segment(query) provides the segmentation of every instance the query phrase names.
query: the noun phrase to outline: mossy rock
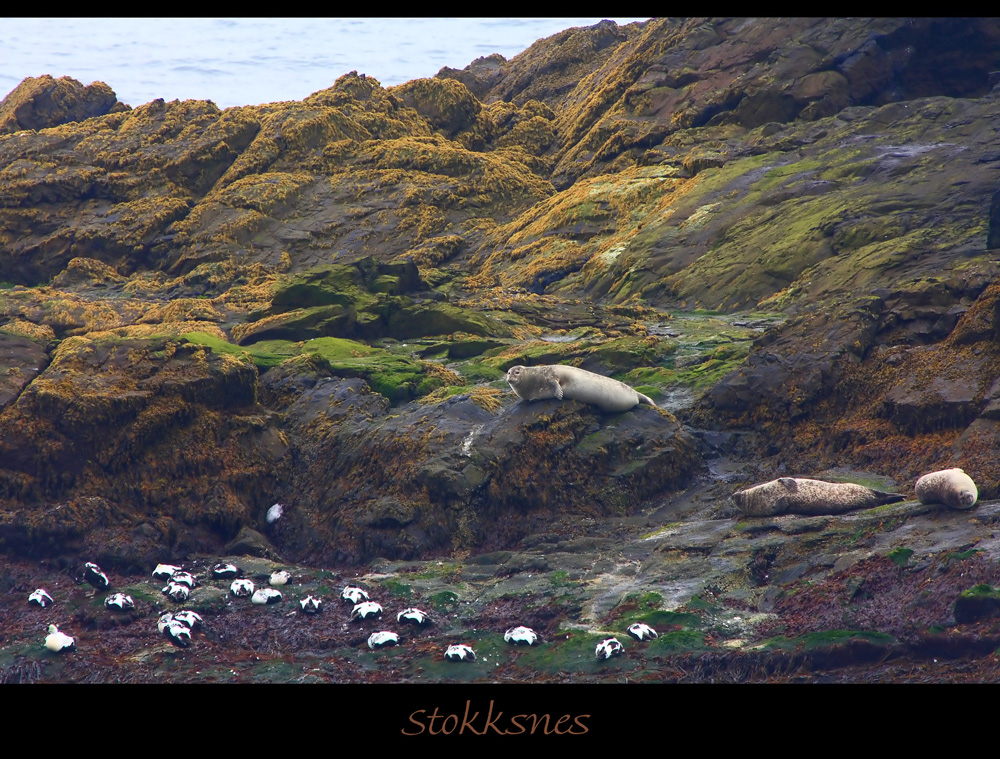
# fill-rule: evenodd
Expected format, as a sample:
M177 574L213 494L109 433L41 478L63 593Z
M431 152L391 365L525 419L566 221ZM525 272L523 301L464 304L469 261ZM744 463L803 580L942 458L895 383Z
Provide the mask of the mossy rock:
M954 615L957 623L964 624L1000 615L1000 591L987 584L980 584L962 592L956 600L954 606Z

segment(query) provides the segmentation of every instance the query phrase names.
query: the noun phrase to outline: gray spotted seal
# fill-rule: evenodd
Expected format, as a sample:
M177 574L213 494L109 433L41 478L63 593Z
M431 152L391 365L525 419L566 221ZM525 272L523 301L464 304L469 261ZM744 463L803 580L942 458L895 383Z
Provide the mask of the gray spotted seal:
M623 412L641 403L657 406L648 396L638 392L626 384L608 377L568 365L546 365L533 367L515 366L509 369L506 379L514 393L522 400L529 401L548 399L573 399L594 405L606 412Z
M970 509L975 505L978 499L978 491L973 479L960 468L952 468L927 474L919 478L915 484L915 492L918 499L922 504L942 503L954 509Z
M868 508L905 500L903 495L881 491L851 483L837 483L801 478L782 477L778 479L736 492L732 497L733 502L745 516L767 516L789 513L812 515L825 514L837 514L857 509Z

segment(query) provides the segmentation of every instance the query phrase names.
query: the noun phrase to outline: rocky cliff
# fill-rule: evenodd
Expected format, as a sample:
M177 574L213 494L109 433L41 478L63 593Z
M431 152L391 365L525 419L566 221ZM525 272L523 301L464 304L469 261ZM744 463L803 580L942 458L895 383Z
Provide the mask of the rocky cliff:
M220 110L208 100L119 104L108 86L42 76L24 81L0 106L0 547L9 557L71 561L84 554L127 572L144 572L166 557L241 551L303 563L350 565L530 549L540 534L572 539L700 519L727 524L732 489L783 472L878 477L906 492L924 471L960 465L977 481L981 499L996 498L1000 487L1000 328L998 160L1000 21L965 19L685 19L573 29L541 41L509 61L494 55L389 89L355 71L304 100ZM502 379L509 366L562 362L616 376L664 405L610 416L578 402L518 403ZM747 548L743 585L764 586L765 566L799 561L807 548ZM286 508L277 524L263 518L276 501Z

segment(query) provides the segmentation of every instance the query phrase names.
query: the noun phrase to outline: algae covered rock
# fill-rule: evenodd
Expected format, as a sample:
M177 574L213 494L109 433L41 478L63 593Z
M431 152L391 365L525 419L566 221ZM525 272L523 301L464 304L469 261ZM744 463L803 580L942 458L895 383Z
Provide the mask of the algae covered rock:
M106 114L114 110L122 110L128 107L119 103L112 89L104 82L95 82L87 86L69 77L54 78L48 74L35 78L30 77L24 80L0 102L0 134L11 133L26 129L35 130L42 129Z

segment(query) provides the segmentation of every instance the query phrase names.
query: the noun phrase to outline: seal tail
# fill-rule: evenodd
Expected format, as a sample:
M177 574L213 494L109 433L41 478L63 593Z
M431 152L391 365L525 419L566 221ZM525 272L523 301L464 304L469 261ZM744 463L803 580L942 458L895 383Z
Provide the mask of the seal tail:
M638 398L640 403L645 403L655 408L659 408L658 406L652 399L645 395L636 391Z

